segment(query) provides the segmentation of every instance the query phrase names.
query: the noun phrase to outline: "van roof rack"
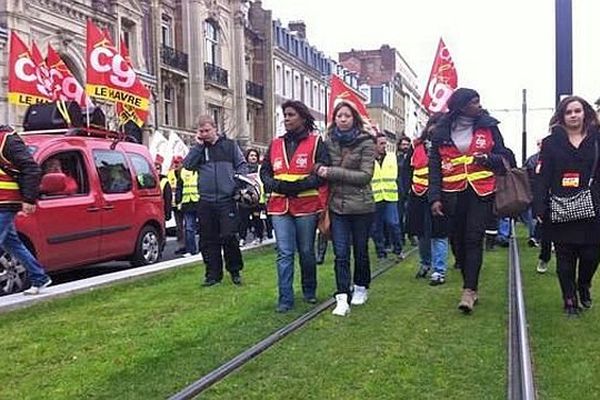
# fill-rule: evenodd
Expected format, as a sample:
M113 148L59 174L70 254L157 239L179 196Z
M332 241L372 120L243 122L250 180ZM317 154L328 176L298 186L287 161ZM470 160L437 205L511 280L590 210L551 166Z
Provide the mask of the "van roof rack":
M20 135L50 134L70 136L90 137L94 137L112 139L124 139L125 134L123 133L104 129L81 127L67 127L69 128L51 129L47 129L27 131L19 132Z

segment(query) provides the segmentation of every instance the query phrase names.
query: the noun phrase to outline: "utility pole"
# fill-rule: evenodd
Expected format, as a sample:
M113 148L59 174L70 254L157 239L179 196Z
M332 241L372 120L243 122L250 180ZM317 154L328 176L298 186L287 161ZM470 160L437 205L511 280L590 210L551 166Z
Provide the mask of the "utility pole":
M527 120L527 89L523 89L522 92L522 164L520 164L524 166L527 159L527 124L526 126Z
M556 73L556 86L555 103L557 106L562 97L573 94L572 40L572 0L555 0L555 19Z

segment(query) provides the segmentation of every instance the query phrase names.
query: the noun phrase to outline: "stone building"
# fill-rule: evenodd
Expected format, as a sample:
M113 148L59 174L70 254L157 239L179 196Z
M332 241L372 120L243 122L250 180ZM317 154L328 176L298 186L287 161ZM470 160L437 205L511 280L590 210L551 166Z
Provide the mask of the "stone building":
M372 120L378 124L380 131L384 132L391 140L396 141L403 135L413 137L423 128L418 117L423 110L420 104L420 97L417 84L417 76L403 56L395 49L383 44L380 49L370 50L353 50L339 53L339 62L348 69L359 73L359 85L361 92L367 96L369 102L367 106Z

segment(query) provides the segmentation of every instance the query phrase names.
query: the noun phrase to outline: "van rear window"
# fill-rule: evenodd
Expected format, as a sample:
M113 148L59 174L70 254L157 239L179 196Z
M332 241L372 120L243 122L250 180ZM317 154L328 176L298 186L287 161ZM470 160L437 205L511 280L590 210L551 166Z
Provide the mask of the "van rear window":
M129 192L132 188L131 174L125 159L125 155L119 151L107 150L94 150L93 152L95 165L101 182L102 189L104 193L122 193Z

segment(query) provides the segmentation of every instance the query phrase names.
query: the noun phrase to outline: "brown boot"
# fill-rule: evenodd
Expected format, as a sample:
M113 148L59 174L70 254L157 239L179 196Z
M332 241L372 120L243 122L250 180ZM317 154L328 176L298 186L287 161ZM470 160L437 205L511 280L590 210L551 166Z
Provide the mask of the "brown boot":
M464 289L462 295L461 300L458 306L459 309L465 313L470 313L473 309L474 304L477 299L477 295L476 292L471 289Z

